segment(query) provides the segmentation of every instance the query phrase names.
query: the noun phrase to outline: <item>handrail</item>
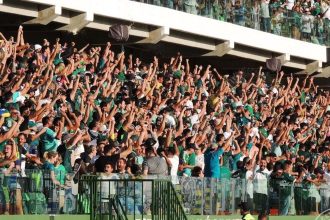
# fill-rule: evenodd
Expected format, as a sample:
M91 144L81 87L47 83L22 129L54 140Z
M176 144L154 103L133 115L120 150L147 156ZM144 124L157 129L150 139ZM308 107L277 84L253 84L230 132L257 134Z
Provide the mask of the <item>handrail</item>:
M169 201L175 200L174 204L172 205L177 204L179 210L175 209L173 210L178 211L174 213L174 215L178 215L179 216L180 214L181 219L187 220L187 216L184 213L185 213L182 205L181 202L180 202L174 187L172 183L170 182L168 182L170 188L170 192L174 194L173 195ZM172 204L171 202L170 204ZM183 216L182 214L183 213Z
M146 190L150 189L151 184L151 192L145 192L145 194L151 193L151 215L152 219L184 220L188 220L183 208L178 198L175 190L170 180L140 179L104 179L96 178L96 176L90 177L82 177L79 186L79 191L82 193L89 193L89 198L91 198L91 204L89 207L89 212L91 220L98 219L98 215L110 215L111 220L114 213L116 219L127 219L127 215L138 215L136 208L136 203L140 201L133 201L134 210L130 209L127 199L145 199L137 197L136 189L136 185L140 184L141 188ZM102 203L109 203L108 207L112 210L102 210ZM121 191L124 191L124 195L123 202L120 200ZM134 190L133 194L128 190L133 186Z
M143 219L143 216L166 219L170 216L178 216L182 213L189 215L214 215L220 213L232 214L236 212L238 202L248 200L254 205L253 210L258 211L261 207L273 212L281 209L281 201L290 195L294 197L295 203L291 203L301 214L310 215L308 207L300 205L307 203L310 198L316 198L315 204L319 202L320 212L329 209L329 205L321 198L330 196L330 182L320 185L316 185L307 181L290 183L275 179L264 180L226 179L222 179L183 177L172 179L168 176L145 177L146 179L119 179L111 180L112 184L105 185L101 191L100 186L110 180L100 178L96 175L89 175L81 176L77 189L73 195L71 189L63 189L51 184L50 180L42 170L28 172L26 177L12 176L0 176L0 215L4 213L4 202L10 203L11 210L10 214L22 214L17 205L15 198L21 194L23 207L23 214L88 214L92 220L96 219L100 214L109 213L109 208L102 210L101 203L105 200L116 197L115 204L120 214L130 217ZM104 189L114 188L107 194L101 195ZM265 201L268 205L263 207L258 201ZM40 178L40 184L35 180L36 176ZM254 196L261 199L251 201ZM42 173L39 175L31 175L34 173ZM65 192L65 199L62 197Z

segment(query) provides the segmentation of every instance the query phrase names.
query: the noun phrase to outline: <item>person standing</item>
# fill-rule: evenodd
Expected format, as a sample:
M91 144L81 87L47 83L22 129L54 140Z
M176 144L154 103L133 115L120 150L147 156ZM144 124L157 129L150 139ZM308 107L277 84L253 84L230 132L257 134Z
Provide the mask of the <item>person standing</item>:
M254 204L256 205L255 210L259 212L260 213L266 214L268 211L268 206L267 208L268 200L268 180L270 173L270 172L267 168L267 162L265 158L262 158L259 165L260 168L256 170L254 177Z
M168 167L165 159L161 157L158 156L155 152L153 147L147 147L145 150L146 155L146 159L143 164L143 173L145 176L150 175L159 175L164 176L168 174Z
M261 23L260 28L261 30L266 32L270 32L270 14L269 5L270 1L268 0L263 0L261 1L260 10L260 21Z
M280 186L281 193L279 194L281 195L280 200L280 208L279 206L280 215L288 215L290 206L291 205L292 185L295 181L295 177L293 176L292 175L292 161L287 160L284 162L283 181L284 181L286 185L284 186Z
M111 161L106 161L104 165L104 170L100 175L99 179L103 180L105 181L100 181L100 187L99 187L101 198L101 208L102 212L108 213L110 210L109 211L109 206L108 204L112 198L116 193L117 183L119 182L111 181L112 180L116 180L120 179L118 175L113 173L114 170Z
M184 2L184 6L185 12L192 14L197 15L197 9L198 5L196 1L197 0L185 0Z
M205 167L204 170L205 177L208 177L220 179L220 166L219 159L222 155L223 153L228 151L230 148L230 146L234 133L233 131L231 135L225 143L224 136L225 135L219 134L217 138L219 140L218 143L214 143L205 151L204 156Z

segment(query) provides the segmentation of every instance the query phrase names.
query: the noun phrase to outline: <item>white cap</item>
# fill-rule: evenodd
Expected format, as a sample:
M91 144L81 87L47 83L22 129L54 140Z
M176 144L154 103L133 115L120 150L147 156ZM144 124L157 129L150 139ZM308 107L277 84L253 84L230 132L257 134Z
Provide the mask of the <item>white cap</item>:
M193 104L191 100L188 100L185 105L185 107L189 109L193 109Z
M242 101L238 101L237 103L236 101L236 107L240 107L243 106Z
M102 132L105 132L107 129L107 127L104 123L100 128L99 130Z
M194 115L190 117L190 121L192 125L197 124L195 123L199 123L199 119L198 114L194 114Z
M278 94L278 92L277 88L274 87L272 90L272 91L274 94Z
M267 138L269 141L273 141L273 135L271 134L269 134Z
M177 126L176 125L175 118L174 120L173 116L169 115L167 115L167 123L171 125L173 127Z
M260 135L259 137L259 131L258 127L253 127L251 130L250 134L248 135L251 137L257 136L259 139Z
M226 141L231 135L231 132L225 132L223 134Z
M36 97L40 95L40 90L38 88L35 92L35 94L34 94Z
M42 46L38 44L35 44L34 47L35 50L38 50L42 48Z
M43 104L47 104L51 103L51 101L47 99L42 99L41 101L40 99L40 104L43 105Z

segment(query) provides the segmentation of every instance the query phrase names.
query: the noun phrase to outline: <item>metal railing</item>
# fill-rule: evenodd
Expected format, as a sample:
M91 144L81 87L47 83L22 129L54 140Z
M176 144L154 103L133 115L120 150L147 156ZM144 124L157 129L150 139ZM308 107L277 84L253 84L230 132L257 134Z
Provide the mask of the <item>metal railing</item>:
M60 187L57 186L52 182L49 171L41 170L26 170L23 175L17 171L6 175L0 172L0 214L69 214L74 213L75 201L75 196L72 195L72 188L68 185L64 185ZM65 179L61 173L57 173L57 179Z
M109 219L127 219L127 216L131 216L135 219L143 219L148 216L155 220L185 220L187 218L181 205L171 181L167 180L145 179L113 179L113 176L82 176L79 183L78 208L78 212L84 211L84 214L90 214L91 220L102 219L106 217ZM81 209L81 204L87 204L86 199L89 200L88 208Z
M0 174L0 214L88 214L93 219L107 218L118 219L125 217L137 219L149 218L158 219L167 219L174 215L179 219L185 219L185 215L203 215L234 214L240 213L238 204L242 201L248 202L251 213L267 212L273 215L314 215L330 209L330 183L315 184L305 180L298 183L290 184L281 180L269 178L264 180L239 178L221 179L185 177L151 176L139 178L114 174L115 180L109 177L90 175L72 179L72 175L66 175L66 183L59 187L53 184L48 171L36 170L27 170L25 176L18 173L11 173L7 175Z
M187 218L184 211L178 198L175 190L171 182L170 181L158 180L153 180L153 188L152 192L153 196L152 210L153 216L155 220L159 219L160 220L166 219L170 220L173 219L182 220L186 220Z
M330 46L330 23L328 18L321 18L321 16L325 11L320 9L319 16L314 16L306 13L301 13L296 10L289 10L286 6L280 5L276 1L273 3L261 6L260 3L255 4L256 1L248 0L240 0L236 1L226 0L193 0L189 1L181 0L176 1L172 0L134 0L141 2L173 9L197 15L231 23L282 36L322 45ZM262 12L269 10L266 14Z

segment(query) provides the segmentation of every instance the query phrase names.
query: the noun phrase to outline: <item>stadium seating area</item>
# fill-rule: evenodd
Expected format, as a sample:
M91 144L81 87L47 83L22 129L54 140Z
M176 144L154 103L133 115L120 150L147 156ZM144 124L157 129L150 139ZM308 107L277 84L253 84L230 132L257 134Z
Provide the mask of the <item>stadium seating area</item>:
M211 18L232 23L251 28L279 35L322 45L330 46L329 37L329 27L330 11L328 11L329 5L328 1L293 0L268 0L254 1L248 0L244 1L236 0L237 1L218 0L135 0L137 1L182 11L189 13Z
M178 53L169 60L161 61L156 57L151 60L141 60L133 54L115 53L108 41L104 48L87 46L78 49L74 42L48 42L47 37L39 44L30 45L24 38L24 30L20 25L16 38L6 38L1 33L0 52L0 161L1 176L0 196L0 214L74 213L64 201L72 203L80 194L78 184L81 177L95 174L99 180L114 180L119 184L97 185L109 197L117 192L121 180L140 177L147 178L170 179L178 193L186 212L192 214L207 214L236 213L241 201L248 202L251 213L313 215L329 209L330 157L330 100L329 91L323 91L314 84L313 77L297 78L282 72L272 73L276 75L270 84L262 67L255 73L238 71L230 75L212 67L195 65ZM143 206L148 203L141 187L137 190L143 194L135 197L137 186L134 183L132 201L135 208L138 198L143 198L134 210L148 212ZM131 207L129 201L125 200L126 208ZM88 199L77 199L82 203ZM47 208L39 204L48 204ZM30 205L31 201L39 201Z

